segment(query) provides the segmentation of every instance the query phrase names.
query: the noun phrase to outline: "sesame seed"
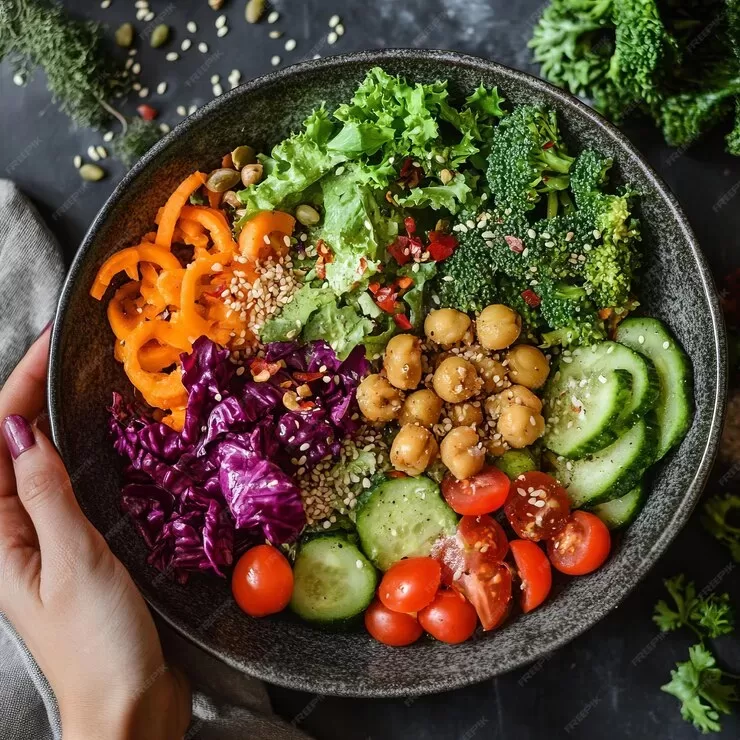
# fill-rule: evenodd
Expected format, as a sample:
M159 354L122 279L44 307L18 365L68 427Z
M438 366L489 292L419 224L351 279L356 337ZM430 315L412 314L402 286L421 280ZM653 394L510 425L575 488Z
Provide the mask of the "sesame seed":
M95 147L91 145L91 146L88 147L87 151L88 157L94 161L99 161L100 157Z
M223 26L217 30L217 37L221 38L225 36L229 31L229 27L227 26Z
M173 62L178 60L180 55L176 52L168 52L165 57L166 61L168 61Z
M338 35L335 31L331 31L327 36L327 42L330 46L331 45L335 44L338 39Z
M187 38L182 41L181 45L181 49L183 52L189 50L192 44L192 40L188 38Z
M206 42L200 42L198 45L198 51L202 53L207 53L209 48Z
M227 21L227 20L226 16L222 14L217 18L215 22L215 26L217 29L222 27L226 25Z
M295 39L290 39L285 42L285 50L289 52L294 50L296 47L297 43Z
M328 22L328 24L330 28L334 28L339 24L341 19L339 15L336 14L331 16Z
M278 66L281 62L281 57L277 55L273 55L271 58L271 65L274 66Z
M340 37L344 35L345 30L343 24L339 23L335 28L335 33Z
M166 92L167 88L167 82L160 82L157 87L156 90L157 90L157 94L162 95Z
M279 20L280 16L279 12L275 11L273 11L267 16L267 21L269 24L273 24Z
M189 21L186 25L187 30L191 33L196 33L197 31L197 24L193 21Z
M638 341L641 345L645 343L645 338L643 335L639 335L641 336L638 336Z
M176 109L177 114L181 116L185 116L187 113L185 106L179 105Z
M666 350L670 348L670 343L669 341L665 341L662 345L663 349L667 349Z

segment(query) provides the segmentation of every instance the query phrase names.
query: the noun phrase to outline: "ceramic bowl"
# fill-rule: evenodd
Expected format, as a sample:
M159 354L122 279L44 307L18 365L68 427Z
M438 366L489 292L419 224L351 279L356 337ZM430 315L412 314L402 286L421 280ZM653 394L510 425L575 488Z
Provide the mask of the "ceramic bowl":
M220 97L191 115L149 152L124 178L91 226L73 265L60 301L53 333L49 393L53 437L68 465L83 510L130 571L151 607L177 630L208 651L249 674L280 685L320 693L372 697L406 695L447 690L486 679L535 660L573 639L617 606L656 561L687 520L699 496L716 452L724 407L726 362L724 330L713 281L693 233L675 198L628 141L615 128L573 97L539 80L489 61L446 51L390 50L345 55L298 64L254 80ZM128 387L112 351L113 340L102 304L89 298L88 289L101 262L151 228L157 209L188 172L217 168L223 152L247 141L265 151L298 127L307 114L324 100L330 109L348 98L367 71L375 65L424 83L446 78L453 96L459 99L480 84L497 85L511 103L545 103L557 109L564 133L574 148L595 147L614 158L616 178L632 183L638 190L647 260L641 275L640 299L643 311L666 321L694 362L697 414L687 438L653 471L649 500L635 523L617 539L609 563L591 576L558 581L545 607L511 620L503 628L454 647L424 639L406 649L387 648L361 630L337 633L318 630L287 615L257 621L246 616L233 604L227 579L197 575L181 586L146 565L144 543L118 509L120 464L106 435L107 410L112 390Z

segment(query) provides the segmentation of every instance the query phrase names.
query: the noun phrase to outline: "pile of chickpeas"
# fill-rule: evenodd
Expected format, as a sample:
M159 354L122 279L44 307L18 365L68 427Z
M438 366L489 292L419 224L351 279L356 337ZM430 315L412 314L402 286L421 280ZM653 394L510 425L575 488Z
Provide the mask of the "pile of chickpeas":
M549 372L549 360L536 346L516 343L521 333L521 316L502 303L487 306L474 321L465 313L449 308L434 310L427 315L424 325L426 341L412 334L398 334L386 346L381 373L368 375L358 387L357 399L360 410L368 421L379 424L400 423L400 428L391 445L390 460L396 469L410 475L422 474L438 457L457 479L464 479L476 474L484 467L486 454L498 456L510 449L520 449L533 444L544 432L541 400L533 391L545 385Z

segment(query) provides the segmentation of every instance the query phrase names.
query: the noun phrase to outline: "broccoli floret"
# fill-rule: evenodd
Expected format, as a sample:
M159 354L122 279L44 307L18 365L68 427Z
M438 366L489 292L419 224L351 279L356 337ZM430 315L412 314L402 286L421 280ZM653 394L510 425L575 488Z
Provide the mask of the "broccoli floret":
M558 203L557 192L567 190L569 183L568 173L574 160L567 152L559 133L555 111L540 106L522 105L501 121L495 132L491 148L487 177L492 190L496 205L501 211L522 214L534 208L543 193L548 193L548 205Z
M541 311L543 319L553 329L542 333L543 344L547 347L558 345L566 347L588 345L604 340L606 336L604 323L584 287L566 283L541 283L538 289L541 300Z

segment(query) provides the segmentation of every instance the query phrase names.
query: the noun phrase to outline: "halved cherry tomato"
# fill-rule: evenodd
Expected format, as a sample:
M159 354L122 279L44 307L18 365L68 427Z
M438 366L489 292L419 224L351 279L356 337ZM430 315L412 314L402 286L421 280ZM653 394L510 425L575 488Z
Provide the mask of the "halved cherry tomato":
M450 590L440 590L434 600L426 608L419 612L418 619L425 631L438 640L451 644L461 643L468 639L474 632L477 625L477 618L475 609L461 594Z
M435 545L432 555L443 563L443 583L464 594L475 608L484 630L494 629L507 616L512 587L512 579L509 567L501 562L509 549L504 529L488 515L462 517L455 537L445 538Z
M552 573L550 563L542 549L535 543L529 540L513 540L509 544L520 578L523 592L521 602L522 611L527 614L541 604L547 597L550 591L552 583Z
M374 600L367 609L364 616L364 620L366 628L372 637L381 643L392 646L404 646L415 642L422 635L423 630L416 618L410 614L394 611L387 608L379 600Z
M552 538L563 529L570 513L570 501L566 490L552 477L540 471L531 471L517 477L511 484L511 490L504 510L511 526L519 537L535 541Z
M260 617L282 611L289 603L293 589L293 574L290 564L283 554L273 546L264 544L253 547L244 554L237 563L232 578L232 592L237 603L241 609L251 616Z
M449 505L456 513L464 515L477 515L490 513L500 508L506 502L510 488L510 480L502 471L495 467L491 466L466 479L458 480L453 476L449 475L445 477L442 483L442 494Z
M611 538L608 528L596 515L576 509L572 514L563 530L553 539L548 542L548 555L553 566L558 570L569 575L585 575L599 568L606 560L610 552Z
M378 591L378 597L385 607L397 612L417 612L427 606L434 598L440 584L441 576L441 566L438 561L430 557L417 557L399 561L393 565L383 576Z

